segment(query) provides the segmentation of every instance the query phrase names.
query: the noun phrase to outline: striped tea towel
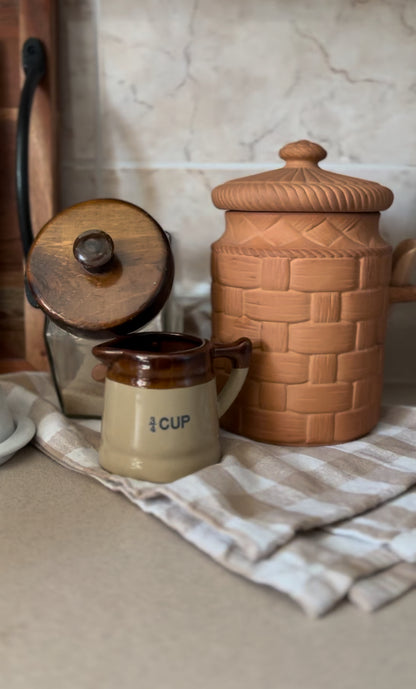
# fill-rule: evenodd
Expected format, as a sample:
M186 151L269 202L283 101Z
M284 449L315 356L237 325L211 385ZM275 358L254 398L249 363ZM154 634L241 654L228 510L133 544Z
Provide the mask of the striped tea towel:
M416 407L389 407L385 409L378 427L365 438L338 446L305 448L289 448L258 443L227 433L222 434L223 459L220 463L168 484L154 484L108 473L98 464L99 433L67 419L59 410L53 387L48 374L24 372L0 377L11 408L31 417L38 426L34 444L60 464L94 478L112 490L121 492L144 511L152 513L192 543L232 571L288 594L311 616L323 615L345 596L365 610L373 610L409 590L416 581L416 494L411 487L416 484Z

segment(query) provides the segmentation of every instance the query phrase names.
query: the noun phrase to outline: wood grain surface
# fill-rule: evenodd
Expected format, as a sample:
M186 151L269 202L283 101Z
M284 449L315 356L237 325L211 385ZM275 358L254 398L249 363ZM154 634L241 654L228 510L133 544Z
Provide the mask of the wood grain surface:
M105 338L114 334L126 334L145 324L158 313L169 295L173 279L173 261L167 237L155 220L135 205L114 199L100 199L80 203L63 211L50 220L38 235L28 256L27 267L28 282L43 310L59 325L79 334ZM114 258L107 270L97 273L90 272L74 257L73 246L79 235L91 230L101 230L110 236L114 244Z
M24 82L24 75L21 66L21 50L26 37L35 36L42 40L47 54L48 74L37 89L32 107L30 138L30 186L32 219L34 234L56 211L57 168L56 157L56 95L55 0L0 0L0 149L2 153L2 165L0 171L0 211L1 233L0 270L0 326L2 333L0 344L0 357L26 358L37 369L47 369L47 360L43 340L43 314L38 310L30 307L24 297L23 278L23 260L18 225L15 192L15 151L16 127L21 86Z

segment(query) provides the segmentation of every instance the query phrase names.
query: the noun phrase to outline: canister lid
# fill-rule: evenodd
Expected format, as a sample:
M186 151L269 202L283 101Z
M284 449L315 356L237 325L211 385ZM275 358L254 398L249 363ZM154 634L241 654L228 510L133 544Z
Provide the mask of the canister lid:
M393 201L393 194L391 190L377 183L331 172L321 169L318 164L328 154L319 144L304 140L286 144L279 152L280 157L287 162L284 167L271 171L232 180L216 187L212 193L213 202L218 208L243 211L298 212L374 212L384 210L390 206Z
M43 311L61 327L77 334L98 339L129 333L143 326L157 315L170 294L174 271L173 259L168 238L157 222L144 210L130 203L115 199L97 199L77 204L68 208L51 219L36 236L28 256L26 272L29 287Z

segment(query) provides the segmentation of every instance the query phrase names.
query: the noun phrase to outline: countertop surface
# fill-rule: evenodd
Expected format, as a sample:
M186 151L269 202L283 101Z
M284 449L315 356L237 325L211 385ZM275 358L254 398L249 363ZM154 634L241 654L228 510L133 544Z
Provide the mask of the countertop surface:
M225 689L389 689L393 686L408 689L415 687L416 591L375 613L369 615L346 603L319 620L310 620L293 602L273 590L249 582L222 568L161 523L100 484L60 466L29 445L0 468L0 689L83 689L88 688ZM415 391L388 390L385 399L416 403Z

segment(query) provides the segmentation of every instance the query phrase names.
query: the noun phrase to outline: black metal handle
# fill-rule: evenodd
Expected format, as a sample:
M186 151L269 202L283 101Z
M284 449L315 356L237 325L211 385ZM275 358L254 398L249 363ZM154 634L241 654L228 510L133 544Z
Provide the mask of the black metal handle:
M16 154L16 186L18 218L24 257L26 259L33 240L33 236L30 209L28 160L30 115L33 97L37 86L45 74L46 70L46 54L42 42L36 38L30 38L25 41L22 51L22 64L26 77L20 99L17 127ZM38 306L33 296L25 283L27 299L34 306Z

